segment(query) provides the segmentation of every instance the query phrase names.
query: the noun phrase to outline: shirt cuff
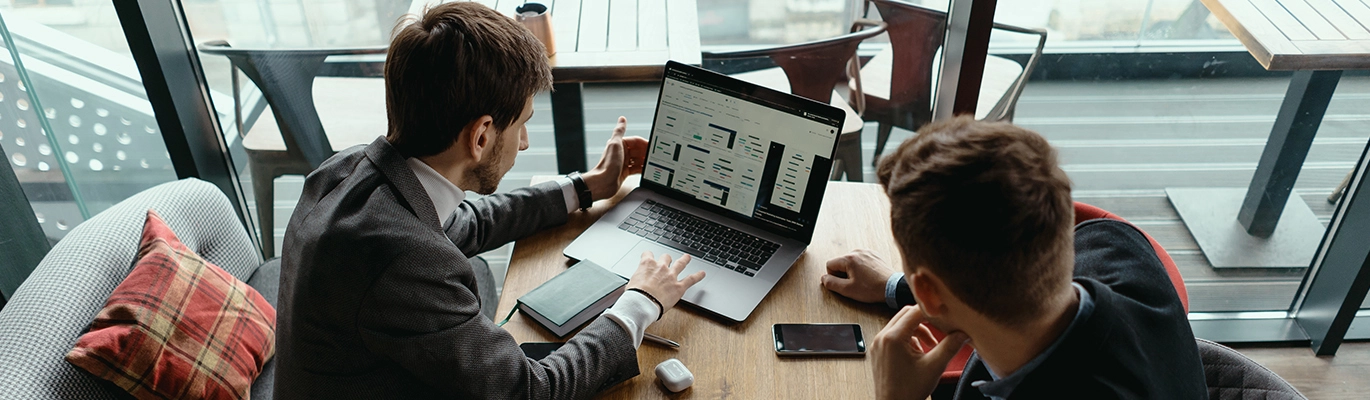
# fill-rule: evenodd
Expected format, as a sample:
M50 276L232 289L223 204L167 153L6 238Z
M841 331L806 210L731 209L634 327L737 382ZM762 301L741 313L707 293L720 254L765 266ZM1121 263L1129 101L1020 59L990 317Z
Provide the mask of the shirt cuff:
M888 307L892 309L897 309L899 307L896 294L899 281L904 278L905 274L901 272L893 273L886 284L885 293L885 302Z
M554 180L561 188L568 214L579 209L579 199L573 183L568 177L562 176Z
M641 294L634 291L626 291L611 308L605 311L604 315L617 323L627 331L632 339L632 343L635 349L639 347L645 334L645 330L649 325L657 320L660 311L656 303Z

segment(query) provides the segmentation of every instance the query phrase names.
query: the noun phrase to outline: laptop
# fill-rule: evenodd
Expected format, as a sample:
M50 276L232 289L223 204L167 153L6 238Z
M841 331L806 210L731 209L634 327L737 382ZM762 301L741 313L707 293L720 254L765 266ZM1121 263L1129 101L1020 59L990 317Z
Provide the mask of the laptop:
M744 321L802 254L812 238L845 112L832 106L672 61L665 68L640 185L563 250L568 258L591 261L627 278L632 276L644 251L680 257L685 252L693 257L681 277L704 269L707 278L686 291L681 300L733 321Z

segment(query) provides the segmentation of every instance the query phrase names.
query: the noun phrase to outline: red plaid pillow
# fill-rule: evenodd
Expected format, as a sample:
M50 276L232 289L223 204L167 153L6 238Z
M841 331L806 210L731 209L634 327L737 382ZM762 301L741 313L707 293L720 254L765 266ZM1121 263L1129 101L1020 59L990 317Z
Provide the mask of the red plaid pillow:
M139 399L189 398L194 399L249 399L251 385L275 350L275 310L256 290L189 250L175 235L155 211L149 210L136 263L128 276L114 291L86 333L80 337L65 358L71 363L126 390Z

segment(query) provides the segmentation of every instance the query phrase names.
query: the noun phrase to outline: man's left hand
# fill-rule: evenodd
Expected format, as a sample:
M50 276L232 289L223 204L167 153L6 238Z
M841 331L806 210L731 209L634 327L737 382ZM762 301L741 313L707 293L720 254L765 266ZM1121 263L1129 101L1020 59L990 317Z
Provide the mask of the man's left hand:
M600 161L593 169L583 174L583 178L590 190L594 200L606 199L615 195L619 190L623 181L632 174L640 174L643 170L649 143L647 139L637 136L625 137L626 125L626 118L620 116L611 137L606 144L606 148Z
M918 306L908 306L900 310L876 336L871 345L872 367L877 399L926 399L935 388L942 372L968 339L966 335L959 331L950 333L940 342L935 339L928 327L924 326L927 317Z

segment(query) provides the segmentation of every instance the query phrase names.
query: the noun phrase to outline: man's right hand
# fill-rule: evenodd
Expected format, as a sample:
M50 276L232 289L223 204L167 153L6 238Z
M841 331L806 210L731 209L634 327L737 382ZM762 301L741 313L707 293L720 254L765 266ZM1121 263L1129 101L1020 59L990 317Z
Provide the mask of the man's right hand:
M885 303L886 284L894 272L889 266L887 262L870 250L860 249L827 261L827 273L821 277L821 285L825 288L843 296L859 301L869 303Z
M704 278L705 272L699 271L684 278L677 280L677 276L684 270L691 258L688 254L673 262L670 254L663 254L660 260L654 259L653 254L649 251L643 253L641 259L639 267L634 273L627 285L628 288L636 288L644 291L654 297L659 302L664 312L671 309L679 300L686 290Z

